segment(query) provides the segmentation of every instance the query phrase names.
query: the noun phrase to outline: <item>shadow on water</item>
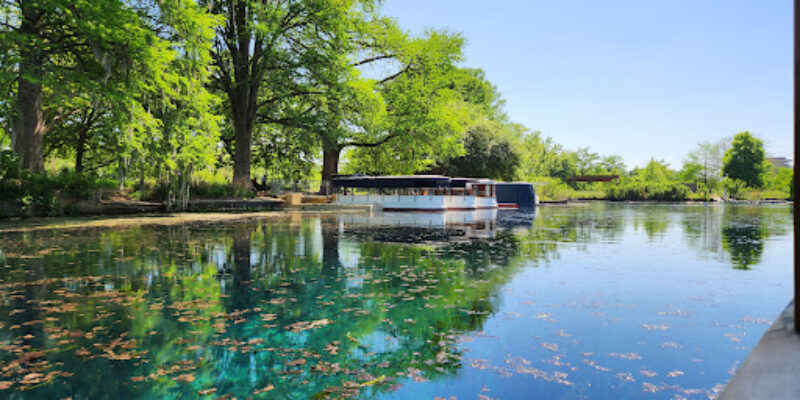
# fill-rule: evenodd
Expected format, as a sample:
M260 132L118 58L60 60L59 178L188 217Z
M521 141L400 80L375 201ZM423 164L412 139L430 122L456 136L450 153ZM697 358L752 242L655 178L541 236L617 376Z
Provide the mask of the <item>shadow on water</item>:
M0 252L0 390L20 398L193 398L204 394L285 398L315 398L350 396L372 398L404 382L418 382L452 375L462 368L459 334L481 331L487 319L499 308L502 288L521 270L558 258L559 247L567 244L579 250L593 243L620 241L632 217L626 209L608 204L532 213L506 212L482 218L454 220L416 217L396 222L354 220L349 216L299 216L231 225L203 225L35 232L2 236ZM727 252L734 266L745 269L759 261L767 237L787 234L785 209L694 208L681 212L680 224L688 241L705 254ZM668 229L674 218L657 208L645 215L641 225L651 240Z

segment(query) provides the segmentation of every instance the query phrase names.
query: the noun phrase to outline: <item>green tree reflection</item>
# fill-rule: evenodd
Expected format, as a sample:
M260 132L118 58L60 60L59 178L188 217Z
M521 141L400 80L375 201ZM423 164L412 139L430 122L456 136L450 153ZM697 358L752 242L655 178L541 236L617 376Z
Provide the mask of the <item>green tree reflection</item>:
M520 244L515 235L504 231L491 238L471 238L455 243L448 240L423 244L366 241L338 228L335 220L324 218L285 219L234 226L143 228L36 234L3 246L9 267L0 272L3 282L0 295L16 300L0 306L2 321L2 360L5 365L20 364L1 373L21 398L54 398L68 394L78 398L193 398L203 391L247 397L257 395L287 398L356 396L369 398L407 379L434 379L460 369L460 355L455 344L457 334L481 329L483 322L494 311L497 291L523 263L517 261ZM34 372L38 380L23 379Z

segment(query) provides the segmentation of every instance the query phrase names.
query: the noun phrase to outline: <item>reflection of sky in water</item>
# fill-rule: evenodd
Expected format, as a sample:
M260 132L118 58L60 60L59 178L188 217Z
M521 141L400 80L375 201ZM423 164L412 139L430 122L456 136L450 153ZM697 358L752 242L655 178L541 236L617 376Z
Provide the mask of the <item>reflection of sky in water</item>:
M242 224L51 232L5 235L0 245L0 361L0 398L188 398L230 395L242 398L318 398L345 396L360 398L603 398L712 398L791 296L791 215L787 207L594 203L540 208L535 215L503 212L488 217L459 215L460 221L440 215L314 216L291 215L277 220Z
M560 244L557 257L539 268L522 270L502 291L503 303L484 324L481 337L468 337L460 346L471 364L450 379L405 386L389 398L403 398L452 395L471 399L477 393L496 398L670 398L677 396L700 399L716 393L766 329L768 321L776 316L791 296L791 260L790 215L784 207L760 213L751 208L734 211L719 206L697 207L688 212L681 206L638 206L628 209L616 206L609 211L624 222L611 236L601 234L610 221L601 217L577 221L598 231L603 238ZM750 272L730 268L738 262L723 251L723 240L752 248L756 242L763 248ZM576 218L575 210L542 209L542 218L559 215ZM725 237L725 226L745 226L743 236ZM731 249L734 258L738 249Z

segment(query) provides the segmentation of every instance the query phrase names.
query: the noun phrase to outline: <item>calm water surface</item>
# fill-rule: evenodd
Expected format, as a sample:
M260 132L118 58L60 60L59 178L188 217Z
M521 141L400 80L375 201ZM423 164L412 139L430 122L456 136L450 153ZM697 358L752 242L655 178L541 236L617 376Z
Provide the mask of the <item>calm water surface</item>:
M363 216L298 214L246 223L115 229L58 230L0 235L0 399L286 398L485 399L713 398L791 297L791 208L784 206L657 205L597 203L540 208L535 215L501 211L494 220L464 225L418 215L367 218Z

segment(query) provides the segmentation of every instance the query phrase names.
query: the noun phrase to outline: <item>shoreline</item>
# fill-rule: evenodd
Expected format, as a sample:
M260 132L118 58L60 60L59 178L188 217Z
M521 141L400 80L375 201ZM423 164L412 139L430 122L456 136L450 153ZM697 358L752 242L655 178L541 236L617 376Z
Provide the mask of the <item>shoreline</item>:
M222 223L251 219L267 219L287 217L293 214L305 214L320 213L327 214L372 212L373 206L346 206L327 204L303 204L294 206L284 205L279 208L262 210L244 209L205 212L201 211L173 212L143 212L123 214L108 213L104 214L88 214L68 216L12 217L0 218L0 235L7 234L46 231L51 230L67 230L101 228L123 228L143 226L167 226ZM566 201L542 201L538 206L545 207L564 206L591 203L606 202L616 204L685 204L754 205L792 205L792 201L746 201L704 201L700 200L670 201L650 200L628 201L617 201L598 199L579 199Z
M169 213L151 213L136 215L102 215L59 217L33 217L0 219L0 235L6 234L56 230L67 230L101 228L123 228L145 226L168 226L231 222L241 220L282 218L297 214L360 213L372 211L372 207L315 208L304 207L287 207L281 210L233 212L191 212Z
M780 199L745 200L710 200L696 199L674 200L615 200L603 199L580 198L576 199L543 201L540 201L539 205L557 205L594 202L605 202L622 204L623 203L663 203L667 204L672 203L683 203L726 204L739 204L758 205L781 204L793 204L792 200Z

